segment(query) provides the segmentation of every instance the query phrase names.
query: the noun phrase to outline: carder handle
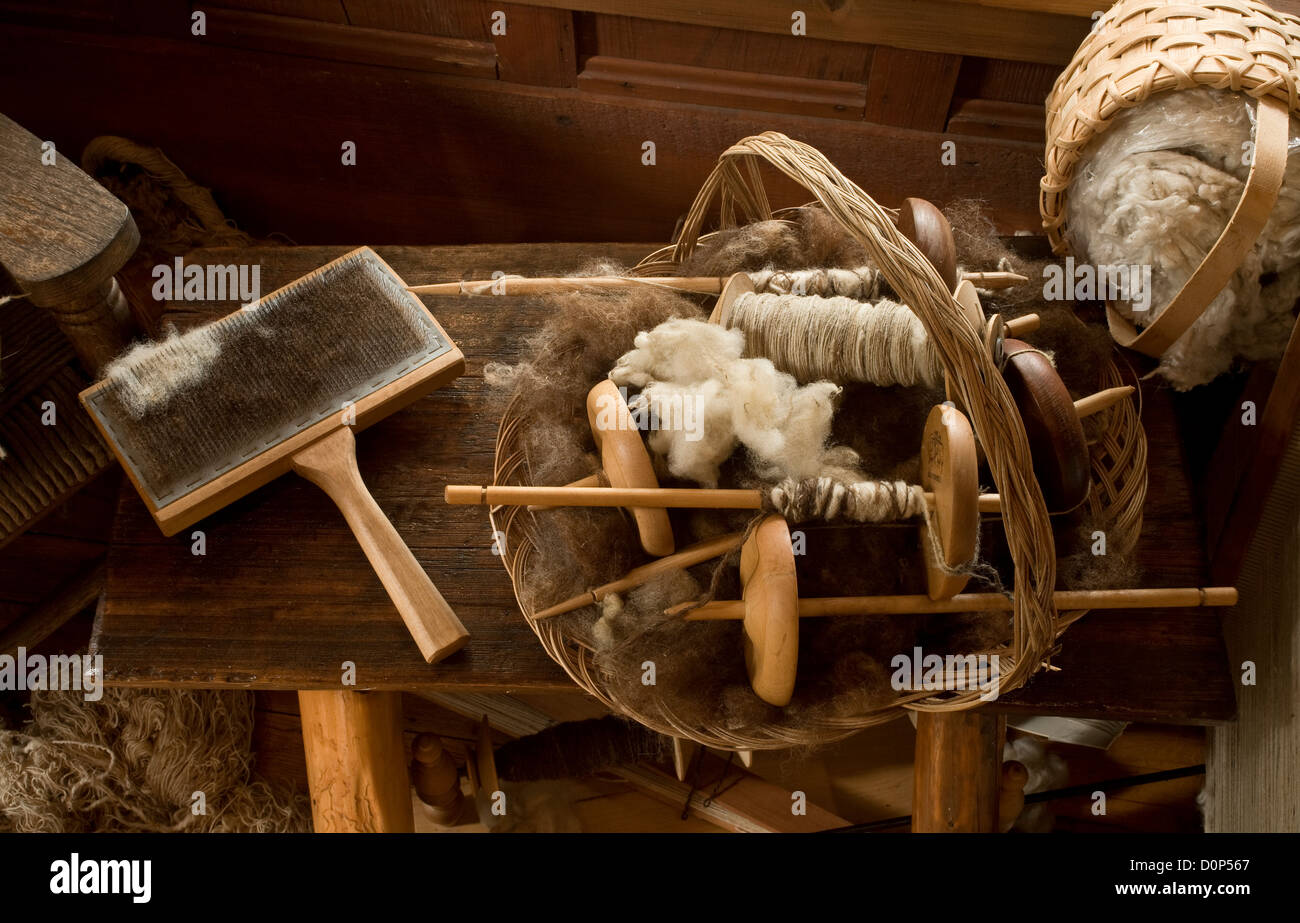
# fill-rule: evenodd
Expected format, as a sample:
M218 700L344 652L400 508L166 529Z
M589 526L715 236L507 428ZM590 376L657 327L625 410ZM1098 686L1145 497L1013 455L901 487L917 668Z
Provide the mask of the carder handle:
M318 486L335 502L402 617L427 662L433 663L459 650L468 640L468 632L369 492L361 478L356 460L354 435L350 427L344 426L293 455L293 470Z

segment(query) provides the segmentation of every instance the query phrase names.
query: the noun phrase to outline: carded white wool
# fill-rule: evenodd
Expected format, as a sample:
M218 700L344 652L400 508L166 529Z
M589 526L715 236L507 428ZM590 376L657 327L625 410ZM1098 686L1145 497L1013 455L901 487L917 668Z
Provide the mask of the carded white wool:
M183 336L175 331L161 342L138 342L114 360L105 375L120 384L123 404L134 417L139 417L170 399L172 395L201 381L206 377L213 362L221 352L219 337L220 328L207 324Z
M1201 88L1165 93L1118 116L1087 152L1071 185L1067 208L1067 238L1073 253L1093 266L1150 266L1151 290L1141 299L1114 299L1116 306L1140 328L1157 316L1184 284L1221 233L1238 202L1249 170L1254 102L1228 91ZM1254 360L1280 357L1293 326L1292 310L1300 289L1300 159L1290 155L1279 198L1254 250L1202 315L1162 357L1159 372L1181 391L1207 382L1230 369L1237 359ZM1290 152L1297 148L1296 127L1292 119ZM1133 311L1134 304L1149 301L1149 311Z
M652 427L649 442L652 451L666 458L671 474L711 487L717 486L720 466L739 443L749 450L756 473L764 479L804 479L827 473L828 468L848 474L857 466L857 454L845 447L827 447L839 386L823 380L803 386L764 358L743 358L744 334L695 320L674 319L636 335L635 348L620 358L609 376L616 384L644 389L629 402L632 409L682 408L676 426Z
M113 437L142 491L159 508L232 469L255 454L347 406L452 348L428 314L373 252L361 248L229 315L158 343L137 346L105 368L103 386L87 394L86 406Z

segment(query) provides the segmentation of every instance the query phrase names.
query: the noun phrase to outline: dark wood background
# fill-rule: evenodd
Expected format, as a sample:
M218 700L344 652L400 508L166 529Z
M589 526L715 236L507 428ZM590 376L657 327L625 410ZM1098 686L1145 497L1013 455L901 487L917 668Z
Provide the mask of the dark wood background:
M807 36L792 36L790 4L761 0L714 3L504 3L470 0L225 0L216 5L163 0L0 0L0 97L5 113L74 158L92 136L111 133L158 146L197 181L213 188L225 211L256 236L280 233L297 242L447 243L666 239L719 152L744 135L775 128L814 144L886 205L917 194L944 203L959 197L983 197L1005 231L1036 229L1043 128L1042 100L1089 25L1092 0L1053 0L1037 12L1014 0L977 4L960 0L806 3ZM190 34L192 5L206 13L206 36ZM343 141L357 144L356 166L341 164ZM955 142L956 165L939 164L944 141ZM506 36L490 34L492 13L506 15ZM657 164L642 165L642 144L656 143Z

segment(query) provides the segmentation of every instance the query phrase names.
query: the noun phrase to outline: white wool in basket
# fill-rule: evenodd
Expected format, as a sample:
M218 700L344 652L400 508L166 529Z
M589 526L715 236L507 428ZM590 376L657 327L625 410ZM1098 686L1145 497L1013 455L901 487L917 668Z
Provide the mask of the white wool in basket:
M650 428L648 443L652 451L665 458L671 474L716 488L720 466L740 444L749 450L757 475L766 479L802 479L829 474L852 476L859 457L848 447L827 447L839 385L824 381L802 385L764 358L743 358L744 333L689 319L673 319L636 336L633 349L622 356L609 376L617 385L643 388L628 404L634 414L668 424Z
M1202 88L1163 93L1117 116L1086 152L1068 192L1066 237L1073 254L1092 265L1137 265L1151 268L1150 312L1133 312L1131 304L1117 299L1116 306L1141 329L1162 311L1214 244L1239 201L1248 172L1255 103L1246 96L1225 91ZM1300 157L1289 156L1284 183L1269 221L1255 247L1221 293L1162 358L1158 372L1181 391L1209 381L1230 369L1237 360L1276 359L1284 350L1293 323L1292 308L1300 292ZM1298 146L1296 122L1292 119L1290 153Z

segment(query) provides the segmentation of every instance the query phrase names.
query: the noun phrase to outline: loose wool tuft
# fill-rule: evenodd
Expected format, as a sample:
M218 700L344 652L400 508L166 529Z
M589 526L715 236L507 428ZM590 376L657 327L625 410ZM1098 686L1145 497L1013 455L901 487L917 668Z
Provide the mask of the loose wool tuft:
M299 832L311 829L307 797L257 779L252 769L253 695L241 690L109 689L100 701L88 702L80 691L35 691L31 695L30 720L20 728L6 728L0 720L0 832ZM194 792L205 793L207 812L194 813Z
M652 428L648 440L652 451L666 457L671 474L716 488L721 465L740 444L750 451L756 473L763 479L803 479L819 475L829 466L840 468L857 463L857 456L842 448L827 448L837 398L842 389L830 382L816 382L803 386L764 358L743 358L744 334L691 319L674 319L636 336L633 349L621 357L609 375L616 384L644 389L629 403L633 411L654 412L656 419L674 424Z
M1072 252L1093 265L1150 266L1151 276L1150 309L1136 313L1130 301L1117 301L1117 307L1139 327L1156 316L1185 283L1219 235L1239 201L1250 166L1242 156L1251 141L1254 103L1231 92L1205 88L1166 93L1118 116L1085 156L1069 191L1067 236ZM1253 251L1204 313L1163 355L1158 372L1181 391L1207 382L1230 369L1238 359L1257 360L1280 357L1293 325L1292 310L1300 291L1300 159L1290 156L1278 202ZM1298 146L1293 118L1290 150Z
M998 650L1012 637L1008 613L852 617L803 620L799 628L799 675L792 702L782 710L755 696L745 675L743 625L733 621L688 622L664 614L666 608L709 595L720 600L741 598L736 554L668 574L623 595L536 624L546 643L578 644L592 652L589 667L617 709L672 728L724 727L742 736L769 729L775 735L856 716L897 701L899 694L890 684L890 658L917 645L940 655ZM587 292L550 298L548 323L528 344L526 361L514 367L490 365L484 375L523 426L517 437L533 484L562 484L592 473L599 464L585 409L586 393L637 344L635 338L674 318L706 319L698 302L660 288L605 293ZM538 610L618 577L647 560L624 513L608 509L557 508L528 512L536 536L516 586L523 606ZM845 384L827 441L845 456L822 455L828 467L851 459L880 479L906 482L872 489L890 503L911 503L926 415L944 396L942 388ZM819 517L800 528L808 547L796 560L800 590L806 596L917 594L927 590L916 523L845 529ZM724 232L702 242L681 275L726 275L741 270L859 269L869 262L859 246L819 208L790 212L787 219ZM985 294L985 309L1011 317L1037 311L1043 324L1031 339L1036 347L1055 352L1062 377L1074 398L1095 391L1113 346L1103 324L1076 318L1073 304L1043 301L1041 286L1031 284ZM1005 269L1041 279L1043 264L1029 262L1005 248L975 202L949 207L962 265L972 269ZM1121 584L1110 571L1125 555L1092 556L1088 548L1093 525L1085 518L1061 526L1057 549L1070 556L1070 585L1078 589ZM670 510L677 547L746 529L752 511ZM772 490L782 482L758 477L751 452L735 452L719 466L718 485ZM848 494L832 488L800 495L794 499L836 507L842 520L880 500ZM979 546L1009 585L1010 565L999 523L984 521ZM686 486L665 467L658 470L662 486ZM695 356L673 361L708 369L709 363ZM647 662L655 665L655 683L645 683ZM726 342L726 330L711 332Z

